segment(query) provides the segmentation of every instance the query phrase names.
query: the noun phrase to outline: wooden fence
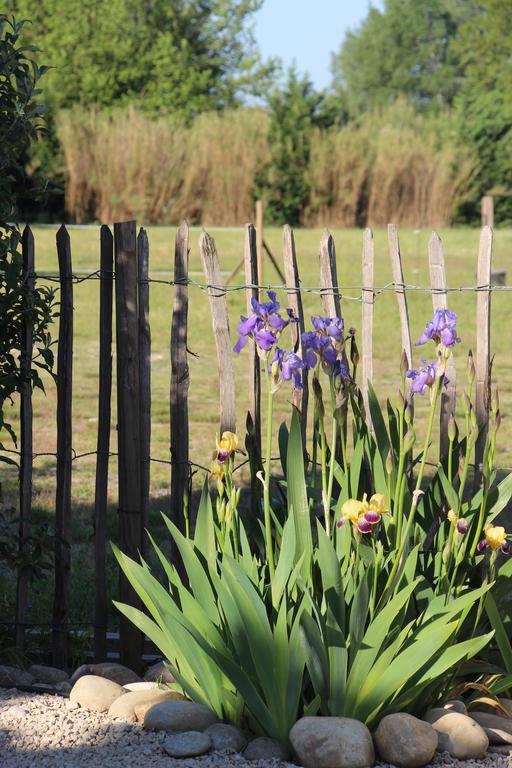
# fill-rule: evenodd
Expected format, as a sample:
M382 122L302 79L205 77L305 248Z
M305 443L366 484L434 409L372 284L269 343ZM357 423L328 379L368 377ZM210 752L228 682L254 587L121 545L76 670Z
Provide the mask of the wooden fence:
M114 306L116 323L119 545L132 558L143 552L150 488L151 382L149 306L149 244L146 232L131 221L100 228L99 266L100 294L98 416L94 525L95 589L94 655L97 661L105 658L107 646L106 533L107 484L111 457L112 335ZM72 468L73 274L70 238L64 225L57 234L60 293L60 314L57 369L57 436L55 574L53 622L53 654L56 665L65 665L68 657L69 601L72 516L71 484ZM178 228L175 244L171 341L170 411L171 519L184 530L183 507L190 495L187 336L189 277L188 269L189 233L186 222ZM220 430L235 430L236 396L226 290L222 284L220 264L214 240L203 231L199 243L216 347L220 388ZM483 429L476 447L475 463L477 468L482 458L489 407L492 230L486 226L481 231L477 267L476 306L477 327L476 364L476 416ZM30 533L33 471L32 402L29 374L32 354L32 329L28 312L23 333L19 486L20 548ZM364 230L362 238L361 338L361 387L364 399L373 374L374 248L371 229ZM338 285L335 243L329 232L324 233L319 248L319 287L325 315L342 316L343 294ZM396 293L403 351L412 362L412 346L407 297L397 229L391 224L387 231L394 283L389 286ZM284 290L300 321L294 330L296 347L300 350L300 335L304 328L300 274L293 231L285 226L283 236ZM248 442L253 457L261 457L260 366L254 351L249 354ZM245 230L245 287L247 303L261 291L262 235L249 223ZM433 308L446 308L448 299L442 241L434 232L428 246ZM143 644L141 633L123 619L120 624L120 661L135 669L140 669ZM28 583L22 570L17 583L16 638L18 650L24 650ZM448 420L455 407L456 372L452 363L448 372L450 383L442 398L440 431L442 451L446 449ZM24 229L22 245L28 309L35 282L34 239L28 226ZM302 411L304 432L307 419L308 381L294 402ZM119 584L120 600L136 603L138 599L122 575Z

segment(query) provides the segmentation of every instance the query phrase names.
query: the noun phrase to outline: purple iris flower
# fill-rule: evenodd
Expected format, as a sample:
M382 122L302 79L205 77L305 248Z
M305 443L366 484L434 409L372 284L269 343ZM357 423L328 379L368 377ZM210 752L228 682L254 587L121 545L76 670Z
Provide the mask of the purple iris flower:
M287 309L288 321L279 314L280 304L276 299L276 292L268 291L269 301L259 303L254 296L251 301L253 312L249 317L241 316L238 328L239 337L234 347L234 351L239 353L245 346L250 337L260 349L267 352L277 343L279 335L288 324L296 319L291 309Z
M344 323L342 318L336 318L313 316L311 319L315 330L306 332L302 334L302 342L304 353L303 359L306 366L309 369L316 367L318 359L332 372L337 364L338 353L343 341L343 337Z
M456 523L456 526L458 533L462 535L466 533L469 528L469 524L467 520L463 519L459 519Z
M456 313L445 309L436 309L433 318L427 324L425 330L416 344L418 346L426 343L427 341L432 340L436 343L441 343L446 347L453 347L460 339L457 334L456 327L458 317Z
M283 381L292 381L295 389L302 390L302 378L301 371L305 368L305 364L298 355L290 351L286 351L276 347L273 360L273 364L277 362L280 373L282 377ZM269 370L273 369L271 365Z
M412 393L425 394L427 388L431 388L435 382L437 370L436 363L428 364L426 360L422 359L424 366L420 366L418 370L412 369L406 372L406 377L412 379L411 390Z
M357 523L357 527L359 531L360 532L364 534L371 533L373 529L373 528L372 524L363 518L360 518Z

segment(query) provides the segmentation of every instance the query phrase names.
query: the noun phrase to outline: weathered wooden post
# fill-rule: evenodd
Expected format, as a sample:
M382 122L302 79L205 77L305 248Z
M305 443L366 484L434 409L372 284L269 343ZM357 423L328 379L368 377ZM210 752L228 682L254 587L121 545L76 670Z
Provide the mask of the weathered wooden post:
M140 379L138 333L138 277L136 231L135 220L114 224L115 264L116 327L118 440L119 510L119 537L121 550L131 558L138 559L142 546L141 483L140 416ZM120 616L120 651L122 663L136 671L141 670L143 643L142 633L125 617ZM139 605L138 597L121 571L119 593L121 602L133 605Z
M26 225L22 237L23 281L25 289L24 300L24 311L22 329L20 367L20 461L19 484L19 550L23 556L30 530L32 503L33 441L33 417L31 372L33 349L33 311L35 280L34 273L35 269L34 240L31 228ZM18 652L23 653L25 642L25 624L29 582L27 568L19 567L17 576L15 633L15 645Z
M94 527L95 571L95 615L94 638L94 657L97 662L106 660L107 646L106 638L108 610L107 601L106 564L106 522L108 491L108 477L110 442L111 415L112 365L112 321L113 299L113 237L109 226L103 225L100 230L100 295L98 416L97 450L95 492Z
M181 532L185 532L184 504L188 502L190 490L189 451L188 393L190 381L187 353L188 309L188 279L189 229L187 223L183 222L180 226L175 239L174 276L174 301L172 319L170 354L171 358L170 407L171 494L171 519Z
M57 365L57 466L55 522L55 585L53 611L53 664L66 667L68 656L69 595L71 560L71 484L72 462L72 369L73 347L73 282L70 239L66 227L61 226L56 237L59 267L60 287L59 327Z

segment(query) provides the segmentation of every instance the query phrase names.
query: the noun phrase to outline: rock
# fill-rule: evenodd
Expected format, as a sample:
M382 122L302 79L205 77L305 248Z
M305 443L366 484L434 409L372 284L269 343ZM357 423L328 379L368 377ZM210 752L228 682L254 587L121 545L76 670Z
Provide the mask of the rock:
M478 759L484 756L489 746L489 740L481 726L470 717L461 713L435 708L430 710L425 714L424 719L432 725L438 733L438 751L448 751L451 756L462 760L467 759Z
M71 684L67 681L61 681L63 682L56 683L54 686L55 691L56 691L62 694L69 694L72 688Z
M488 738L491 745L512 745L512 720L500 715L477 711L471 711L470 717L483 728Z
M368 729L363 723L353 719L344 717L316 717L306 716L297 721L290 731L290 742L293 750L304 768L366 768L373 765L375 761L375 755L372 737Z
M185 700L179 701L163 701L152 706L148 709L144 717L143 726L145 730L162 730L175 732L194 731L203 731L218 720L217 715L206 706Z
M12 705L7 711L8 715L15 719L21 719L25 717L29 714L28 710L22 707L17 705Z
M135 722L137 719L135 712L136 707L143 704L147 705L147 709L162 701L174 699L177 694L171 691L167 691L158 689L145 690L129 691L115 700L111 705L108 711L110 717L124 720L130 722Z
M161 690L165 688L156 682L147 682L143 681L141 682L128 683L123 686L125 690L134 692L135 691Z
M18 668L4 665L0 665L0 687L4 686L6 687L17 686L31 686L33 682L33 675Z
M223 723L217 723L208 727L205 732L210 737L213 751L223 751L242 752L247 746L247 740L242 732L234 726Z
M258 737L250 741L243 753L244 759L249 761L264 760L271 760L275 759L283 761L287 761L290 755L287 747L277 740L267 737Z
M374 736L378 752L383 761L393 764L402 768L418 768L429 763L435 755L438 744L438 738L437 733L431 725L407 713L395 713L384 717L380 722Z
M70 685L74 686L78 679L83 676L92 674L91 671L91 665L85 664L77 668L74 672L69 679Z
M77 701L74 701L69 699L65 701L65 705L68 710L73 710L78 709L80 705L79 705Z
M505 717L509 716L512 717L512 700L499 698L497 700L488 696L482 696L472 701L472 709L470 713L470 717L474 711L484 712Z
M460 700L449 700L443 704L442 709L456 712L467 715L468 713L466 706L464 702Z
M175 682L175 679L163 661L160 661L148 667L144 676L144 681L167 683L171 683Z
M69 676L64 670L46 665L32 665L27 671L33 676L34 680L39 683L54 684L60 683L65 681L69 682Z
M112 662L104 662L102 663L94 664L90 665L90 674L99 676L115 682L122 686L136 682L141 682L141 678L132 670L120 664Z
M76 701L85 709L99 712L103 712L108 710L114 701L124 694L123 687L111 680L94 675L86 675L79 678L73 687L70 693L70 700Z
M164 743L164 749L169 756L177 758L193 757L202 755L209 751L211 747L211 738L205 733L197 731L185 731L187 732L176 733L167 737Z
M491 745L489 748L488 753L508 756L512 756L512 745Z

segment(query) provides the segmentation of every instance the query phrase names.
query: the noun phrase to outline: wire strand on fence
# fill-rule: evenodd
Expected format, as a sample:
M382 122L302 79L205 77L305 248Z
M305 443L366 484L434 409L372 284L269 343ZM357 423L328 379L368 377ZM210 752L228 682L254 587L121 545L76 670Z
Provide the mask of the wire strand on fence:
M267 290L282 291L289 294L297 292L316 295L332 295L344 300L354 301L364 303L372 302L382 294L399 290L415 292L421 292L431 295L449 293L478 292L484 291L495 292L512 292L512 285L493 285L489 284L462 286L454 286L442 288L391 281L379 287L356 284L339 286L332 289L328 289L317 286L308 286L302 285L297 288L291 289L282 283L272 284L262 284L246 283L238 285L221 285L204 282L189 278L185 279L169 280L149 277L147 280L137 281L145 284L150 283L169 286L184 285L194 287L204 292L216 292L215 296L219 297L233 292L253 290ZM103 276L115 277L115 273L98 270L82 276L75 273L71 276L70 281L77 284L90 280L101 280ZM51 282L62 283L58 274L32 273L33 278ZM348 295L348 292L360 292L358 296Z

